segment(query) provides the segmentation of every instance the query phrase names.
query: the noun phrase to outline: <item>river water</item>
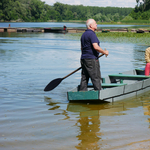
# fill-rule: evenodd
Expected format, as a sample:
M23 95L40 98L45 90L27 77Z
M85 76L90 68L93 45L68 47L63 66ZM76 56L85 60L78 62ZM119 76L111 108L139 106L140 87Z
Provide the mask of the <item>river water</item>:
M69 103L67 99L67 91L77 86L80 82L80 71L79 71L62 81L60 85L50 92L44 92L43 90L50 81L56 78L61 78L67 75L79 67L80 67L80 38L75 37L71 34L37 33L0 33L0 118L0 150L28 150L30 149L41 150L109 150L146 149L150 149L150 92L144 94L135 98L112 103L94 104ZM106 76L111 73L117 73L135 68L141 68L145 66L144 56L144 52L147 46L141 44L109 42L103 41L99 38L102 49L107 48L110 53L108 57L101 57L100 60L102 76ZM32 26L27 23L25 26ZM20 26L19 22L17 26Z
M65 25L70 28L83 28L87 27L84 25L86 24L81 22L81 23L65 22L18 22L20 23L16 22L1 22L0 25L0 27L8 27L10 23L10 26L13 28L41 28L56 27L63 27ZM131 27L135 28L139 27L140 28L145 27L149 27L149 25L121 25L123 24L119 25L113 25L109 24L109 25L98 24L97 27L100 28L127 28Z

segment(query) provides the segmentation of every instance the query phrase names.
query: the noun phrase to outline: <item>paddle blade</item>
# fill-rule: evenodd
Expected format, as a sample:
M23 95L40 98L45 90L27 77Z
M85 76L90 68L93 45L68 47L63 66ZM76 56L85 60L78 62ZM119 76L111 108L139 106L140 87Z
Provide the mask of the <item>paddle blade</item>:
M63 79L64 78L58 78L53 80L45 87L44 91L51 91L52 90L60 84Z

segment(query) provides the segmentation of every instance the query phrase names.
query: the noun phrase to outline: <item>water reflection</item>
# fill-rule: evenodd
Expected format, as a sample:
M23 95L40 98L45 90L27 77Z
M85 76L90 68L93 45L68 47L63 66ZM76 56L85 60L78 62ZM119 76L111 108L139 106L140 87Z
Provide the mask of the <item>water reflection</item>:
M135 119L134 113L139 116L143 116L148 115L150 116L150 106L148 105L150 102L150 97L146 104L143 98L143 94L142 96L128 99L118 102L113 103L95 104L83 104L69 103L67 107L67 111L73 112L75 113L79 113L77 121L75 125L78 129L78 135L75 137L78 139L79 143L74 147L79 150L88 149L92 150L95 149L99 149L108 143L106 139L107 135L111 137L115 138L121 137L117 140L121 141L126 139L128 137L124 137L124 135L130 136L132 137L135 132L136 129L131 128L131 133L128 132L129 128L127 127L131 124L141 124L141 120L138 118ZM135 121L133 122L131 121L129 122L124 118L129 117ZM142 121L143 127L143 129L147 127L147 126L144 120ZM140 107L143 107L145 111L144 113L140 111ZM110 139L110 146L114 144L115 143L111 141ZM144 131L139 131L141 135L142 133L143 135ZM150 123L150 118L146 118L149 120L146 120ZM130 139L128 142L135 141ZM121 129L117 129L116 127L117 126ZM113 134L118 134L117 137ZM109 129L110 133L107 133ZM114 119L117 118L117 120ZM150 94L149 92L148 95ZM150 124L149 126L150 129ZM123 132L124 134L121 133Z
M11 26L13 28L19 27L19 28L21 27L22 28L26 27L31 28L40 28L55 27L61 27L61 29L64 25L64 23L67 27L74 28L85 28L86 26L85 27L85 22L78 23L64 22L35 22L37 23L33 22L11 22ZM149 25L114 25L112 24L108 25L102 24L98 24L98 27L101 28L126 28L130 27L134 28L149 27ZM0 27L8 27L10 23L10 22L2 22L1 24L0 22Z
M76 148L80 150L83 149L91 149L91 150L95 149L99 149L100 148L100 144L99 146L98 141L102 138L98 137L101 135L96 133L100 132L100 123L99 116L92 116L88 115L87 117L82 117L82 115L84 114L80 113L80 118L77 123L79 125L77 125L80 129L79 135L77 137L79 141L81 141Z
M148 46L142 45L135 45L133 48L133 59L134 57L133 61L132 61L135 68L145 67L145 51L147 47L148 49Z
M54 102L52 99L52 98L45 96L44 97L44 101L48 104L46 105L54 106L54 107L58 104L60 104L58 102Z
M101 146L99 143L100 139L101 141L101 136L102 134L100 130L100 110L105 109L107 104L106 103L98 105L93 105L81 104L77 104L69 103L67 107L67 110L73 112L79 112L79 114L78 118L79 118L76 123L75 126L77 126L79 131L78 130L78 135L75 137L80 141L79 143L75 148L79 150L87 149L91 150L96 149L100 149L100 145Z
M98 104L92 103L72 103L64 104L56 102L54 99L48 97L44 97L44 100L47 104L48 110L58 123L60 127L64 128L64 123L66 130L64 131L67 139L71 137L75 137L76 139L74 146L75 149L79 150L83 150L87 149L91 150L96 149L100 149L106 147L109 149L118 149L125 148L129 145L133 146L131 145L137 141L147 140L149 136L150 120L150 91L144 95L112 103L102 103ZM115 147L117 146L119 141L119 146ZM142 130L140 130L142 125ZM67 108L64 107L67 106Z
M149 101L145 101L145 105L147 106L143 106L144 110L144 115L149 116L147 119L147 122L149 122L149 129L150 127L150 103L149 105L150 102Z

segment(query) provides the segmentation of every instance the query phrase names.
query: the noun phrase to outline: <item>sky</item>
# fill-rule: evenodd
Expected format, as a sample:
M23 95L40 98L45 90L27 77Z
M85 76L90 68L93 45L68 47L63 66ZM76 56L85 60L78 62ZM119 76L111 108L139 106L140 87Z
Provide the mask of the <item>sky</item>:
M75 5L91 6L105 7L109 6L114 7L129 7L134 8L136 4L136 0L40 0L43 1L47 4L52 6L54 3L59 2L64 4Z

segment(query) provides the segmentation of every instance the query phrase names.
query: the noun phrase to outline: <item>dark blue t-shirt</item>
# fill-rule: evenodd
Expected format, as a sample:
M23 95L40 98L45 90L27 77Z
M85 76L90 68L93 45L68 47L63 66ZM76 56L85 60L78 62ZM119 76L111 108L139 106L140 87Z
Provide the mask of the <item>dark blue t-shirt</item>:
M99 41L94 31L93 31L89 29L88 29L82 34L81 38L81 42L82 50L81 59L93 59L98 58L99 52L98 52L94 49L92 44L94 43L98 43L98 46L100 42Z

